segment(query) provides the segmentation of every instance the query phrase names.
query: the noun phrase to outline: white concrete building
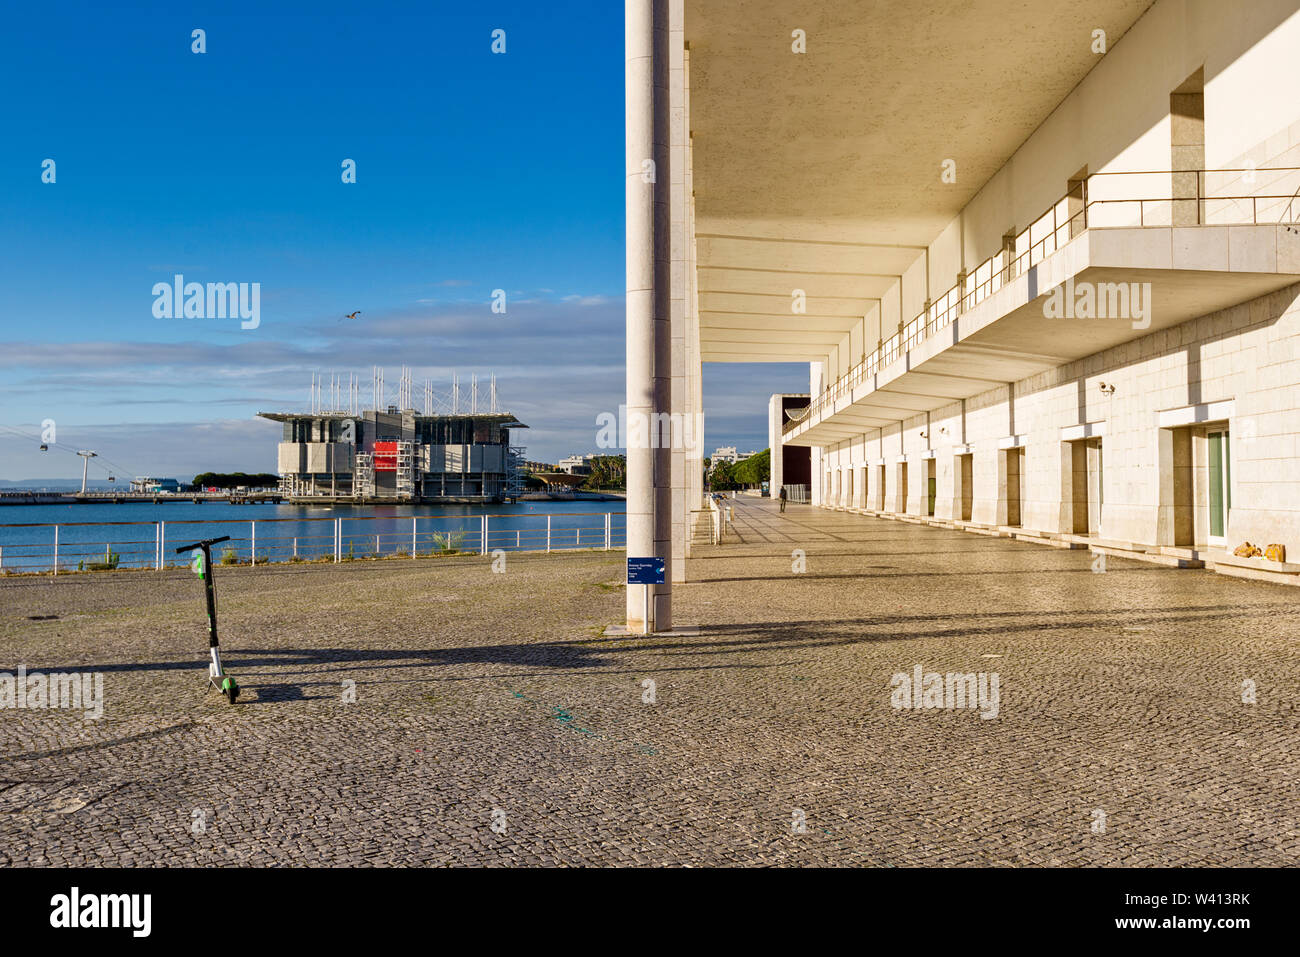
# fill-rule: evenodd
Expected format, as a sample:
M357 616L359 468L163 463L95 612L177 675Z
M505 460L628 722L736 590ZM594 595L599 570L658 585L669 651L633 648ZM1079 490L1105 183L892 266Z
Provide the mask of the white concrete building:
M591 463L595 456L591 454L574 454L560 460L556 465L556 470L570 474L584 474L590 472Z
M996 0L952 4L811 2L794 11L777 0L628 0L628 203L663 204L629 225L629 289L649 290L649 305L629 299L629 391L649 413L696 414L700 362L808 361L811 405L803 419L782 423L783 443L811 449L814 503L1185 564L1294 581L1300 568L1300 150L1300 1L1268 0L1229 5L1214 0L1042 0L1013 8ZM629 509L669 509L654 495L681 493L676 449L671 470L629 469ZM676 561L689 548L680 511L696 508L693 487L671 502L671 536L629 535L629 549L654 546ZM1294 563L1232 558L1230 551L1244 542L1285 545ZM655 186L642 183L643 160L654 160Z
M784 442L785 425L802 417L809 406L809 396L805 394L773 394L769 400L768 421L770 459L770 486L773 496L785 485L808 487L811 481L809 462L809 451L806 447L796 446L787 447Z

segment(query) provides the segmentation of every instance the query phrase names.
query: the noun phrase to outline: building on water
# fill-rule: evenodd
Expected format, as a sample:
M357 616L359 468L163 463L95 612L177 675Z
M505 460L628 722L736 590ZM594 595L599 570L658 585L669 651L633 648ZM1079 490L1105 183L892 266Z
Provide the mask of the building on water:
M163 492L178 493L184 490L181 482L174 478L137 477L130 481L130 489L132 493L152 493Z
M510 430L528 428L511 413L496 410L494 385L490 411L478 412L476 396L469 412L459 411L460 396L454 395L449 413L434 413L431 392L426 385L426 413L418 412L410 406L404 375L401 405L389 405L382 411L358 409L354 387L346 410L325 410L313 386L313 412L262 412L258 416L283 424L283 434L277 450L281 492L291 501L475 503L513 501L523 492L524 448L510 445ZM382 389L382 377L376 375L377 393Z

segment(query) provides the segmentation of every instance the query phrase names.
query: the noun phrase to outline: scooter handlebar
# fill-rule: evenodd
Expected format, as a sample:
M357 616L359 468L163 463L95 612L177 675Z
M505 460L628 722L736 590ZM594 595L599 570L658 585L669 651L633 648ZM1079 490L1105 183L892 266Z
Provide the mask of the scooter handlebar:
M175 551L178 554L223 542L230 540L230 535L217 538L205 540L177 547Z

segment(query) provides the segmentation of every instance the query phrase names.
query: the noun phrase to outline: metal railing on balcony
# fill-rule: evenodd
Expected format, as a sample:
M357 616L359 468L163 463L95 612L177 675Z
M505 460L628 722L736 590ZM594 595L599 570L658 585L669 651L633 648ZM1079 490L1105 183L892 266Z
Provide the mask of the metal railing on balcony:
M1282 222L1287 224L1288 231L1300 233L1300 229L1296 229L1296 224L1300 222L1300 187L1298 187L1296 192L1288 203Z
M877 347L810 401L806 413L783 425L787 434L816 419L823 410L909 351L950 325L956 317L977 305L1089 229L1217 225L1258 225L1295 223L1300 214L1300 168L1244 169L1097 173L1075 183L1067 193L1027 228L1006 238L1003 250L983 262L889 337L879 341ZM1238 193L1242 185L1267 192Z

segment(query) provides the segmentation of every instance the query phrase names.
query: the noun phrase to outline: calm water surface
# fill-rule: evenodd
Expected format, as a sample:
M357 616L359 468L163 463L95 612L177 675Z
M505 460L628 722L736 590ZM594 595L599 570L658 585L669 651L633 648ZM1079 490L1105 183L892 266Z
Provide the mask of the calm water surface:
M256 539L257 561L286 561L295 553L304 559L334 554L336 519L340 527L342 555L410 553L413 539L418 553L449 547L479 551L483 514L488 516L487 549L542 549L547 547L547 526L549 517L551 548L604 547L606 515L610 515L611 547L623 545L624 501L528 501L510 505L326 506L181 502L177 503L71 504L0 507L0 566L17 572L53 568L56 524L60 569L76 568L79 562L103 562L106 550L117 555L120 566L155 565L161 536L164 563L184 564L188 556L175 554L175 547L197 540L229 535L232 541L217 548L232 551L239 560L248 561Z

